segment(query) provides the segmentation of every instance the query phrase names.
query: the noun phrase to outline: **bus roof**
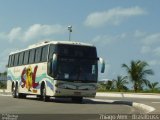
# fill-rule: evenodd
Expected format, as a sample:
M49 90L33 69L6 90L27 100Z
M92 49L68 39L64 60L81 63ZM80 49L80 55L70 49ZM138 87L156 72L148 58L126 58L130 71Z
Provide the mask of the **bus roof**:
M10 53L10 55L13 54L21 52L27 50L39 47L50 44L61 44L74 45L83 46L94 47L94 45L81 42L69 41L42 41L44 42L40 42L29 46L25 49L15 51Z

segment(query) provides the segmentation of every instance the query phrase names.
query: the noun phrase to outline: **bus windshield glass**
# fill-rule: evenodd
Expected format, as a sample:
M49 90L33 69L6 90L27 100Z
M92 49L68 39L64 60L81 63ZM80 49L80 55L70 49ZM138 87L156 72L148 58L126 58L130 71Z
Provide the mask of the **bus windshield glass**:
M96 47L92 46L74 45L63 44L59 44L54 47L51 46L51 52L50 56L53 56L53 52L52 51L57 54L57 71L55 79L58 80L79 81L89 82L94 81L96 82L97 81L98 73L97 61L98 61L96 49Z
M81 59L63 58L59 58L58 63L58 69L57 78L55 79L64 80L81 81L87 82L94 81L96 82L97 80L98 72L97 61L96 59L92 60L94 59Z

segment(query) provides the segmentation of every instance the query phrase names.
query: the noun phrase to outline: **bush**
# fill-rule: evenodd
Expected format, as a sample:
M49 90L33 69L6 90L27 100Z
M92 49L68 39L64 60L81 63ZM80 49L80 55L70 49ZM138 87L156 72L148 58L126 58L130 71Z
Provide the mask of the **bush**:
M7 87L5 82L1 81L0 82L0 89L6 89L6 87Z

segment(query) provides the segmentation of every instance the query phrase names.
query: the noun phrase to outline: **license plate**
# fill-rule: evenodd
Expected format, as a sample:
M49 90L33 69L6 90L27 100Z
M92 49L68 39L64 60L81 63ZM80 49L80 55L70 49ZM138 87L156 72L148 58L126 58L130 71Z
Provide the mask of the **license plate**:
M81 95L81 92L74 92L74 95Z

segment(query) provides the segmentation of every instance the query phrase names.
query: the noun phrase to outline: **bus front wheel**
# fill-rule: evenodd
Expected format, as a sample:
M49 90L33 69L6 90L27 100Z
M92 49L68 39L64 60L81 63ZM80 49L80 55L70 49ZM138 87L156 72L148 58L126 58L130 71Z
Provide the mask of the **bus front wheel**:
M72 97L72 102L81 103L83 102L83 97Z

